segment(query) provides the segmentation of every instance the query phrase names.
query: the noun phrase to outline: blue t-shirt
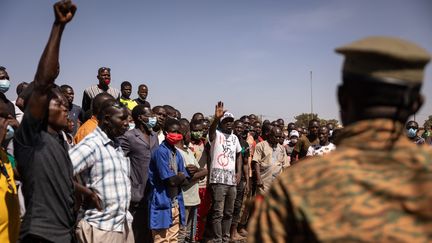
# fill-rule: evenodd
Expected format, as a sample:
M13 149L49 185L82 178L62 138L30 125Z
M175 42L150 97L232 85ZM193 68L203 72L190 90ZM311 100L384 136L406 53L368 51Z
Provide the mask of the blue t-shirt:
M184 163L181 154L172 146L165 141L162 142L162 143L152 156L149 168L150 201L149 205L150 219L150 229L168 229L172 223L172 217L171 213L172 205L172 199L169 197L165 180L169 178L177 175L176 171L184 173L187 178L189 176L184 166ZM181 187L179 187L177 197L180 213L180 221L182 225L185 225L185 210ZM171 165L170 162L174 152L175 154L175 165Z

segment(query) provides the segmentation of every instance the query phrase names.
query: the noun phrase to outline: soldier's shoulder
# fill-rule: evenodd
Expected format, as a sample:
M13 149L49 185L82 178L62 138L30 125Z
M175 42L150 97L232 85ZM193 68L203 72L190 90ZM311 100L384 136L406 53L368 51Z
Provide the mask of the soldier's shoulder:
M425 144L417 145L419 144L414 144L414 150L418 150L419 151L414 153L417 153L419 157L420 155L420 160L424 163L430 166L432 166L432 146Z
M287 168L281 176L281 180L285 181L292 187L300 188L305 186L309 187L320 183L327 178L336 174L340 175L344 175L352 172L352 165L348 162L361 155L358 150L347 148L340 148L326 155L322 156L309 157Z

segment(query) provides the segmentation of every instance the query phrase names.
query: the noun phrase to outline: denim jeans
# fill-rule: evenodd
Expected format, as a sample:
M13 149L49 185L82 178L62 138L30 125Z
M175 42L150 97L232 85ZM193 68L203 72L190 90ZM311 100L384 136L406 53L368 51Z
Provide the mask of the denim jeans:
M232 222L232 216L234 208L234 204L236 196L236 186L233 186L221 184L211 184L210 187L211 190L212 204L209 214L210 218L207 225L208 230L212 230L205 236L209 239L205 239L216 243L225 242L229 241L231 222Z

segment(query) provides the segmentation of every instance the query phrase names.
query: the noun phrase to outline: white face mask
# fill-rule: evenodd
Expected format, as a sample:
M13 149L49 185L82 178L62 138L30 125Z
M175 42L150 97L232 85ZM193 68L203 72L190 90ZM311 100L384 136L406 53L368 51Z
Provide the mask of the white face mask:
M5 138L5 140L9 140L9 139L13 138L14 134L14 128L12 126L8 125L7 128L7 132Z
M291 138L290 141L292 144L296 144L298 142L298 138Z
M3 79L1 80L0 81L0 91L1 93L5 93L9 90L10 86L10 81L7 79Z
M131 130L135 128L135 123L129 123L129 130Z

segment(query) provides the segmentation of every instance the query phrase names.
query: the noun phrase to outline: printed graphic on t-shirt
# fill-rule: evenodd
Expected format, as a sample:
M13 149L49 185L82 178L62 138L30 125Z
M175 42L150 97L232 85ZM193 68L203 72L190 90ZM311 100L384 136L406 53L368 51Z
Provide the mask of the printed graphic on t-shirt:
M215 140L214 145L210 175L210 183L220 183L230 185L235 185L235 173L236 153L241 152L241 147L238 138L232 134L228 135L217 131Z
M332 143L327 144L329 145L323 146L319 144L313 145L312 144L308 151L308 156L321 156L327 154L336 149L336 146Z

